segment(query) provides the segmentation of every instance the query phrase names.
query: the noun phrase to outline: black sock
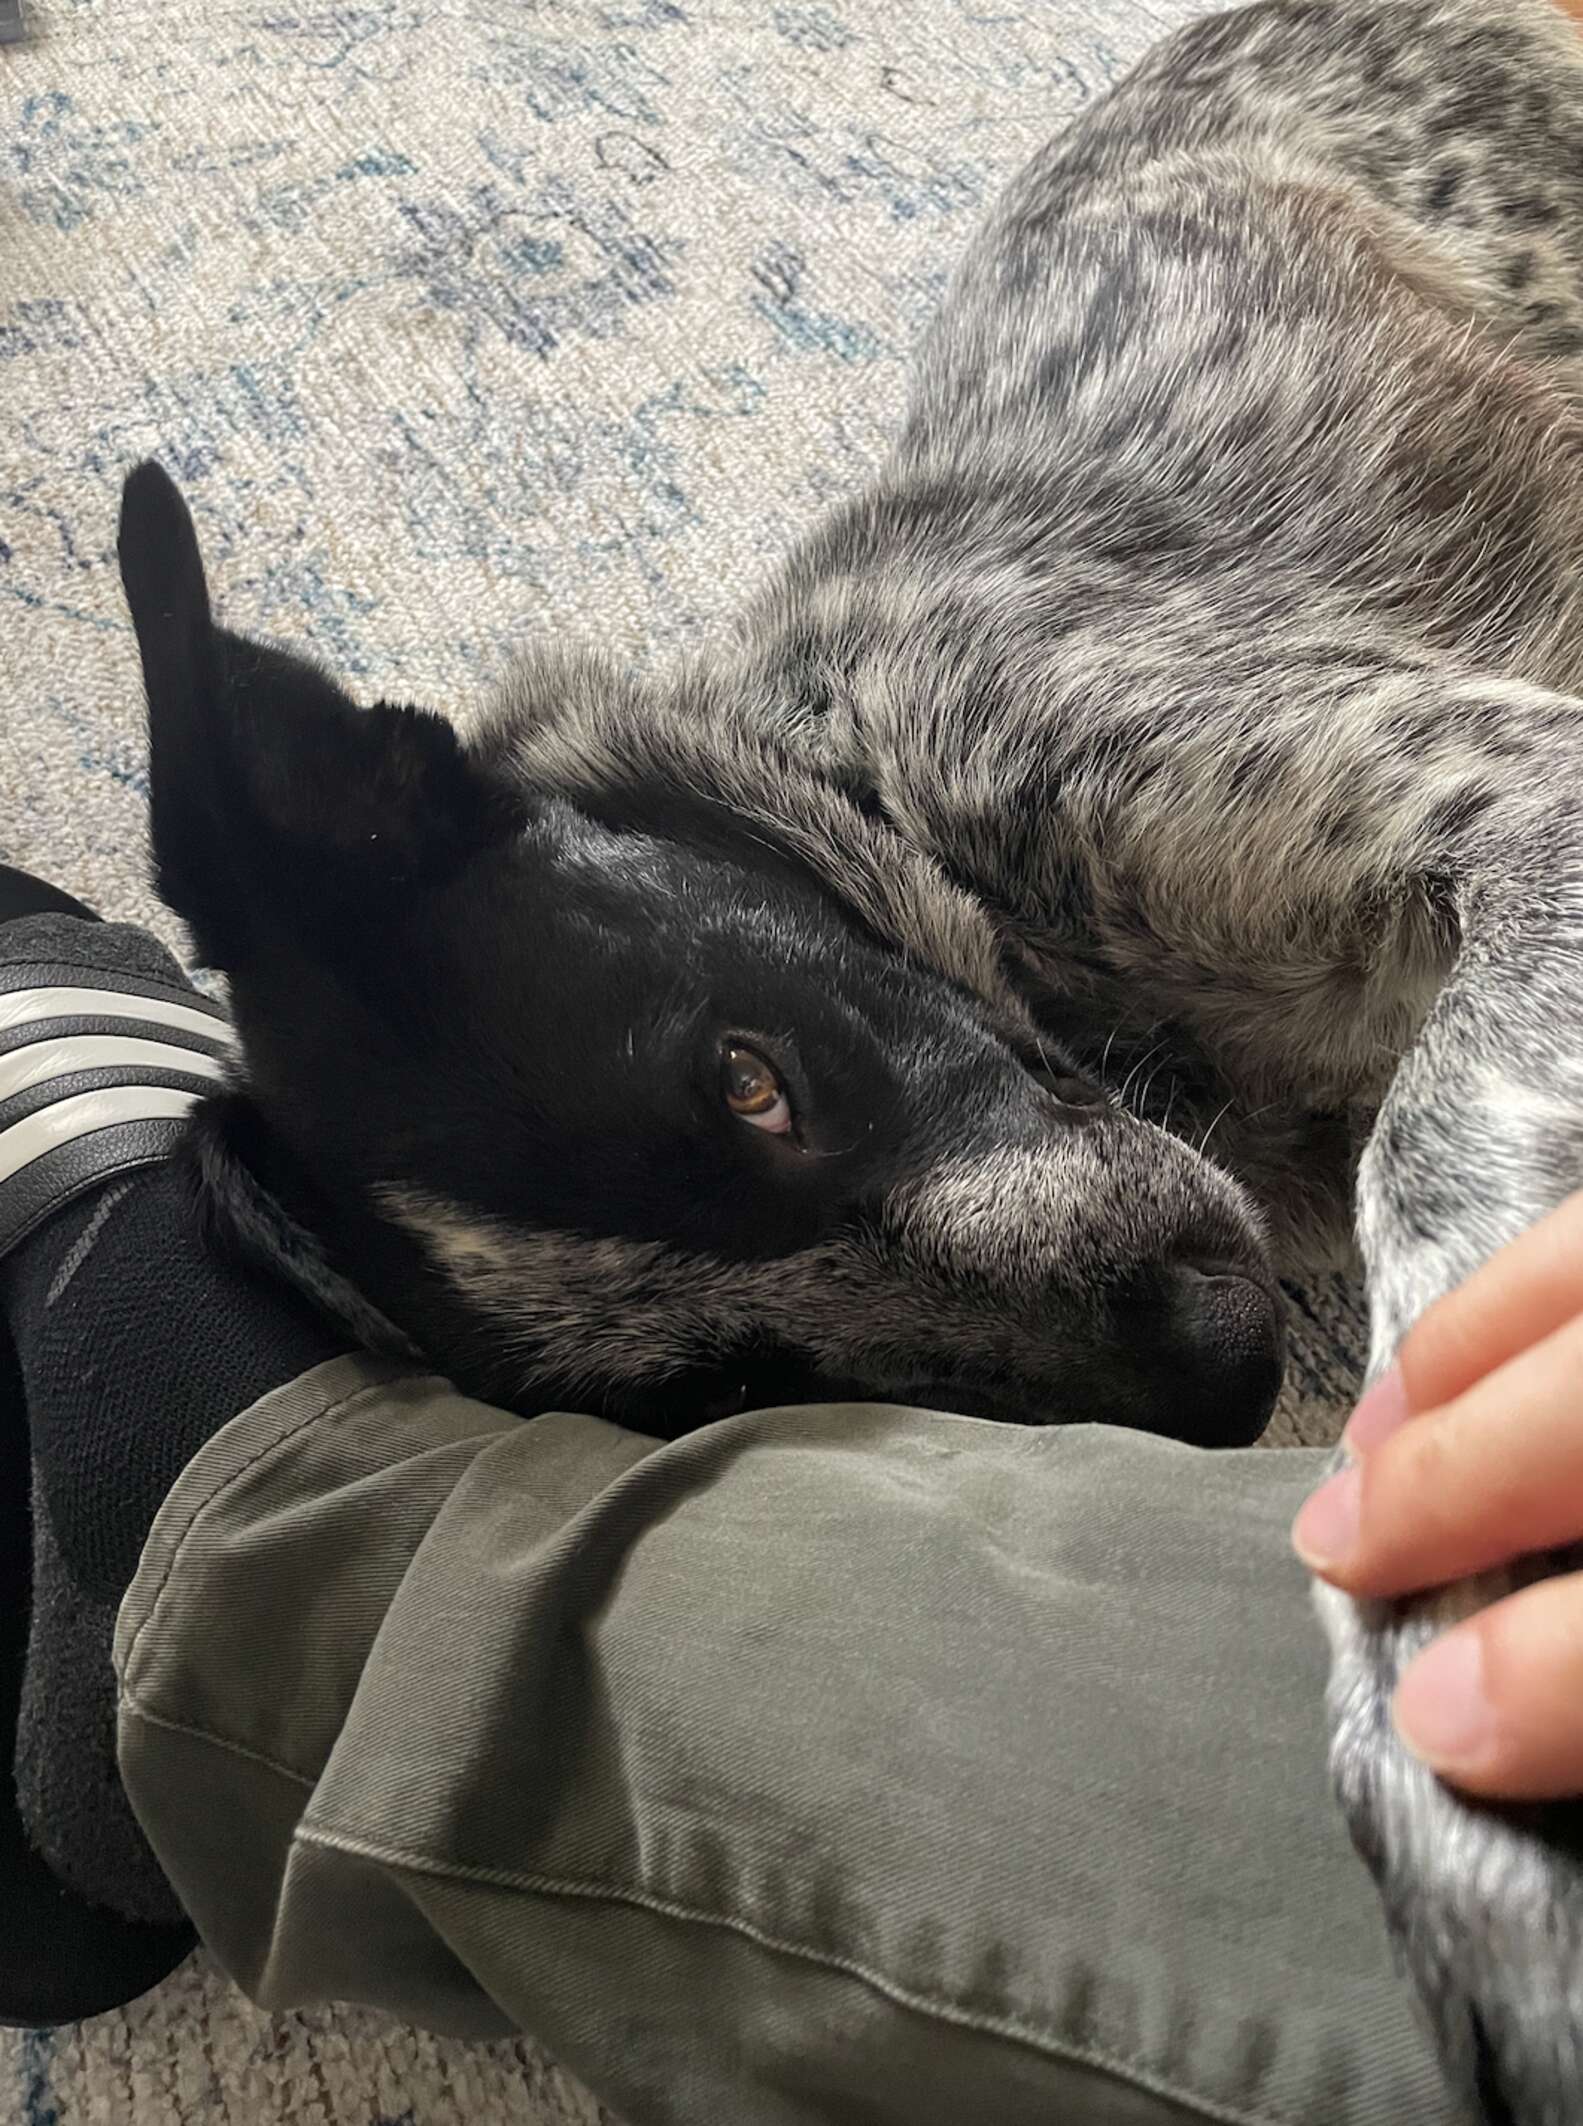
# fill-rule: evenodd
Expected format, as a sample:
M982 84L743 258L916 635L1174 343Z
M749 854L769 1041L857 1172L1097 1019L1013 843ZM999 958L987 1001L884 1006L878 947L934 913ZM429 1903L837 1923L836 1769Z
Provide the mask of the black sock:
M246 1270L220 1262L202 1238L186 1171L169 1163L130 1175L58 1214L0 1265L0 1299L21 1375L32 1455L33 1563L32 1617L15 1756L18 1798L31 1838L59 1875L84 1895L137 1919L168 1919L178 1910L124 1800L115 1768L115 1704L110 1652L115 1616L155 1514L181 1469L216 1430L262 1395L346 1348L346 1339L296 1298Z

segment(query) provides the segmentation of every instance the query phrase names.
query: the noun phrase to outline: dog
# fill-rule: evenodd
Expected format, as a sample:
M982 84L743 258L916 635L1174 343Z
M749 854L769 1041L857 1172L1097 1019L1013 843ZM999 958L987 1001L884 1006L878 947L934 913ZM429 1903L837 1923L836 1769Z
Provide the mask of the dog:
M191 1149L215 1218L374 1339L409 1343L497 1403L594 1407L663 1434L757 1402L879 1396L1023 1423L1093 1418L1222 1445L1258 1435L1281 1374L1278 1277L1362 1250L1377 1375L1422 1310L1583 1181L1583 244L1583 42L1553 0L1262 0L1176 33L1014 179L962 261L920 354L909 411L887 464L789 554L722 652L646 683L593 654L529 653L476 730L397 704L361 710L319 669L215 625L188 511L153 465L126 484L119 550L150 700L152 840L160 891L232 986L243 1073L199 1118ZM1460 1800L1404 1755L1386 1712L1399 1667L1448 1618L1574 1558L1553 1557L1414 1604L1320 1603L1332 1645L1332 1765L1339 1795L1469 2115L1514 2126L1562 2126L1583 2108L1583 1898L1576 1809L1501 1813Z

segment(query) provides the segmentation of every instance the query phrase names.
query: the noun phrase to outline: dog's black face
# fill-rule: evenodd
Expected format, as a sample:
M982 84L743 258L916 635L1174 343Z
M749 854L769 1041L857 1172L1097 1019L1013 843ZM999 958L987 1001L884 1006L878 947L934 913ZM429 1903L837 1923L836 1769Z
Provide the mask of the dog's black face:
M522 785L487 745L469 753L441 718L385 706L362 712L314 669L213 627L190 521L168 480L145 467L127 485L121 555L150 697L154 845L161 890L232 984L246 1083L208 1123L213 1179L237 1159L318 1238L335 1269L467 1387L515 1407L590 1406L667 1433L752 1403L872 1396L1024 1421L1102 1419L1219 1443L1256 1437L1279 1385L1279 1319L1249 1211L1228 1179L1079 1080L1012 1009L902 954L758 822L738 833L678 792L671 834L664 802L590 812Z

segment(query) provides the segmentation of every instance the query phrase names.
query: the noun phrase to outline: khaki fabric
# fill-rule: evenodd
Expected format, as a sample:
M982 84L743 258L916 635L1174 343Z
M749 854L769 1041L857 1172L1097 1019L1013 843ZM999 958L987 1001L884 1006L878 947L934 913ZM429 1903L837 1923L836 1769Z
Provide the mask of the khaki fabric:
M250 1996L273 2008L353 1999L455 2035L529 2031L629 2121L775 2126L794 2121L1150 2126L1200 2118L1288 2126L1450 2126L1451 2116L1323 1779L1322 1646L1285 1531L1321 1455L1212 1454L1098 1427L1023 1430L873 1405L757 1412L663 1446L586 1415L518 1421L384 1363L342 1359L263 1401L223 1430L185 1471L160 1516L118 1622L122 1768L140 1819L214 1953Z

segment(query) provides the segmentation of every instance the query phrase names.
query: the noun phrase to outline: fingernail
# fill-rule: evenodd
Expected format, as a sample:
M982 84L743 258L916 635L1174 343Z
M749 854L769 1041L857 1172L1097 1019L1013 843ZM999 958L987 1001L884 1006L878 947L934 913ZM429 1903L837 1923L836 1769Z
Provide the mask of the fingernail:
M1363 1453L1379 1445L1406 1422L1410 1414L1401 1372L1394 1365L1363 1394L1342 1435L1342 1445L1351 1453Z
M1396 1692L1392 1715L1399 1734L1415 1755L1436 1769L1465 1768L1486 1757L1497 1734L1497 1717L1485 1689L1482 1635L1477 1630L1457 1629L1436 1640L1408 1665Z
M1293 1524L1291 1539L1300 1558L1312 1569L1323 1570L1341 1563L1356 1546L1360 1524L1361 1498L1361 1471L1353 1466L1331 1477L1304 1503Z

